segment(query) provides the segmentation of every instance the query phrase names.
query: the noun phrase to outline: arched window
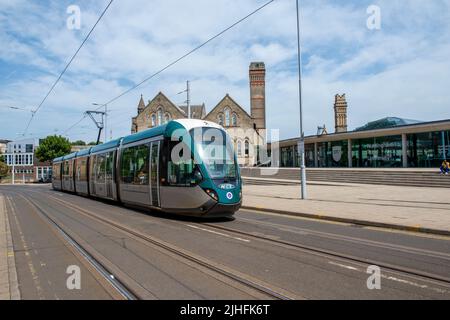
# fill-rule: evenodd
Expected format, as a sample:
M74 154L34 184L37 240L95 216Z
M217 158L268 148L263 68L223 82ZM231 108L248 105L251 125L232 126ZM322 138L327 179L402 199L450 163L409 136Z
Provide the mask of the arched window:
M168 113L165 114L165 120L164 118L166 124L167 123L170 121L171 121L171 115Z
M219 114L218 117L218 121L219 125L223 126L224 125L224 121L223 114Z
M163 123L163 112L160 108L157 113L158 117L158 125L162 125Z
M249 157L249 149L250 147L249 142L247 139L245 142L245 157Z
M156 126L156 116L154 113L151 117L151 126L154 127Z
M225 109L225 126L230 126L230 111L227 107L227 109Z
M240 158L242 155L242 142L239 140L238 139L237 146L237 153Z
M232 115L231 122L232 126L237 126L237 116L234 112Z

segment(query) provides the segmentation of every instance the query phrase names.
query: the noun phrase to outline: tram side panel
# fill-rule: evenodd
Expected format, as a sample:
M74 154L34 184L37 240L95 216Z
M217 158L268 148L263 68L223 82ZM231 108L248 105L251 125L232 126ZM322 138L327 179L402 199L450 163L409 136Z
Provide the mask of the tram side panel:
M81 157L75 159L74 171L74 178L75 182L74 182L77 195L78 194L87 196L89 195L88 188L88 177L87 173L88 169L88 157Z
M111 150L106 152L93 155L91 155L90 162L90 174L89 178L90 192L92 196L105 199L113 200L117 200L116 184L114 180L114 163L115 155L116 151Z
M53 167L52 169L53 173L52 180L52 185L53 189L58 190L62 190L62 189L61 170L62 166L60 162L58 163L53 163Z
M150 198L149 171L149 165L150 147L149 143L139 143L128 146L124 146L120 149L119 174L119 186L120 200L124 203L143 206L147 207L151 205Z
M210 196L207 195L200 186L192 183L192 173L195 167L193 163L176 164L172 161L171 156L172 150L178 142L174 142L165 140L161 149L160 166L159 174L161 183L160 190L161 207L164 211L178 214L197 215L201 215L207 212L214 204Z
M73 186L73 165L72 160L65 160L62 164L63 168L62 169L62 189L63 191L72 192L74 191Z

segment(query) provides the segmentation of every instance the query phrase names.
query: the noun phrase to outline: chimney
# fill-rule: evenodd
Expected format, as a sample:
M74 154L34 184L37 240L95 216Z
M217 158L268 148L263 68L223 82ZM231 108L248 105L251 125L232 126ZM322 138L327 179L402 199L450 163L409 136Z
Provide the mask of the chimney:
M335 132L338 133L348 132L347 125L347 109L348 107L345 94L339 95L338 93L335 97L334 111L335 113Z
M250 83L251 114L251 116L253 119L256 129L266 129L265 106L265 77L266 71L264 62L252 62L249 69Z

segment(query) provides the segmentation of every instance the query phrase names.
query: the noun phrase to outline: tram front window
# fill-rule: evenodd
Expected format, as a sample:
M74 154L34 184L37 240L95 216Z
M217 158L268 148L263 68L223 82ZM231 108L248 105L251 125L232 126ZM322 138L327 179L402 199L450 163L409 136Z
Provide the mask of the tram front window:
M215 179L236 180L237 176L237 165L234 158L234 153L231 141L230 141L228 136L224 131L213 128L201 128L201 134L195 130L191 133L194 141L195 147L200 157L199 160L203 163L207 170L211 179Z

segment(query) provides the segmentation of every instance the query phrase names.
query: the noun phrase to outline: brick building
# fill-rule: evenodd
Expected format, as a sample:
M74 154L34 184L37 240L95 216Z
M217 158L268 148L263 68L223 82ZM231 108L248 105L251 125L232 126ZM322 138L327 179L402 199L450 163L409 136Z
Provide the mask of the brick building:
M227 131L231 137L237 154L240 165L254 165L258 163L258 157L257 152L260 147L265 145L266 137L266 118L265 111L266 107L265 92L265 77L266 71L264 62L252 62L249 68L250 88L250 114L237 102L228 94L209 112L207 114L205 104L191 106L191 113L190 118L196 119L200 119L217 123L223 126ZM138 115L132 119L132 133L134 133L167 123L168 121L177 119L188 118L187 106L178 106L168 99L161 91L151 100L146 105L142 94L138 106Z

